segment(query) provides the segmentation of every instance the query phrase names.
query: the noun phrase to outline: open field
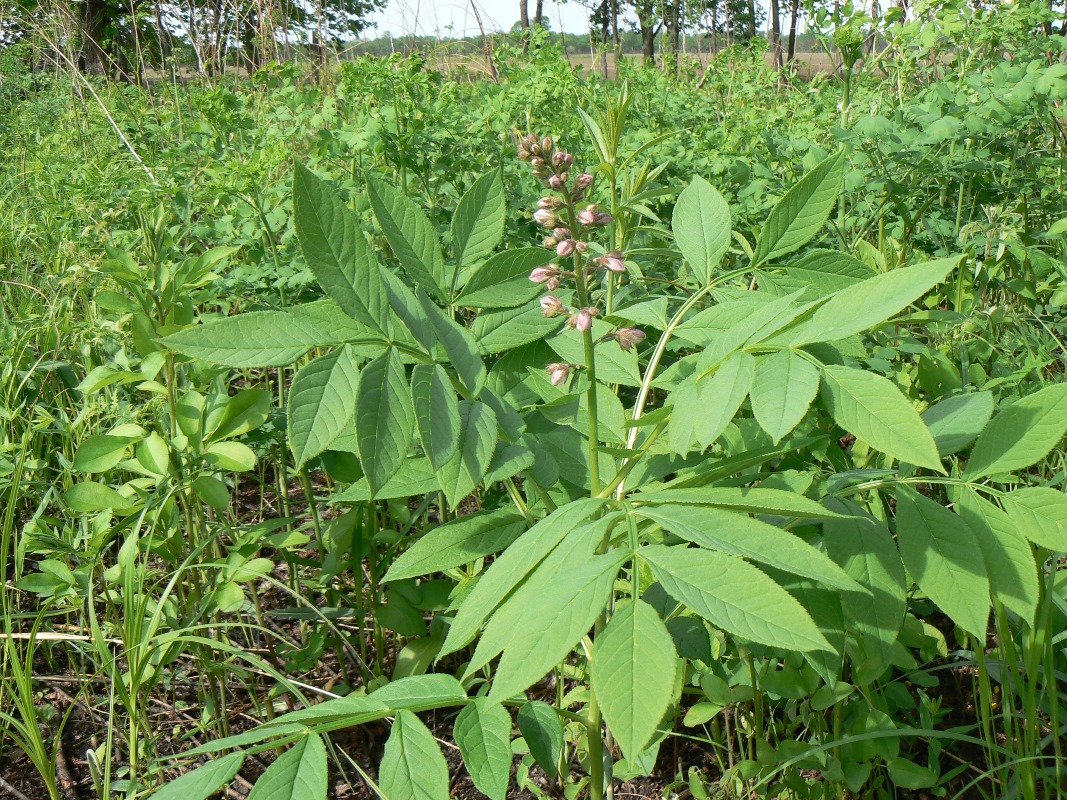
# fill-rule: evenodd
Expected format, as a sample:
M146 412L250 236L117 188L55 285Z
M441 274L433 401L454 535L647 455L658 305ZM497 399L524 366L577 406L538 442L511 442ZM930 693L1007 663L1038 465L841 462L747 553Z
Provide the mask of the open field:
M629 60L600 77L589 57L498 42L495 81L482 60L418 55L352 59L320 73L305 63L274 64L248 76L180 72L184 82L150 74L147 88L74 72L35 73L21 44L0 49L0 688L0 795L26 800L347 800L491 800L1066 798L1067 554L1067 252L1065 39L1045 33L1022 2L990 16L971 6L901 29L875 70L860 61L860 22L836 30L847 70L809 53L786 80L757 47L717 55L671 76Z

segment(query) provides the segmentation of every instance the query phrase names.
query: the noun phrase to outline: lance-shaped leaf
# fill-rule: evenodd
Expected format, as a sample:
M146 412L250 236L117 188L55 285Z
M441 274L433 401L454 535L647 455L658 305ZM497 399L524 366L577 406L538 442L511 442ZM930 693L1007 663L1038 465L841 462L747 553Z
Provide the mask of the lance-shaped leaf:
M354 213L344 203L333 188L298 162L294 175L293 184L294 224L306 262L322 288L346 313L377 331L388 333L389 308L387 295L380 276L380 267Z
M789 349L756 358L755 370L749 395L755 419L776 444L793 430L803 417L817 394L819 386L819 371L811 362Z
M994 409L992 392L984 391L947 398L929 407L922 415L922 419L933 435L939 451L943 455L948 455L958 452L974 441L990 420Z
M534 269L545 264L550 257L541 246L506 250L493 255L471 274L455 302L459 305L477 308L512 308L528 302L542 292L543 286L529 281L529 274Z
M152 795L159 800L206 800L233 779L243 763L245 753L235 752L217 759L212 760L182 775L164 786Z
M672 230L680 250L702 285L708 284L731 242L731 218L729 206L719 192L701 177L696 176L680 194L674 209L672 220Z
M431 732L411 711L402 710L396 716L379 768L379 786L383 795L391 800L446 800L449 796L449 773L448 766Z
M506 797L513 757L510 740L512 721L510 716L501 704L491 702L484 698L478 698L467 705L457 717L454 729L454 737L468 771L477 788L492 800L502 800Z
M643 548L638 552L651 568L657 580L670 595L716 626L730 633L761 644L804 652L833 649L805 609L783 588L764 573L738 557L710 550L656 545Z
M367 174L368 195L374 213L383 232L405 271L423 288L431 293L442 302L447 299L443 290L446 280L443 255L434 227L414 202L399 191L372 174Z
M248 796L248 800L326 800L328 769L325 745L318 734L309 734L298 740L294 745L275 760L259 778Z
M346 345L305 365L294 378L288 401L288 433L290 446L298 469L310 459L324 452L335 439L343 433L352 419L355 409L359 370L354 356Z
M373 497L389 480L405 461L411 441L414 425L414 417L403 364L395 350L391 348L365 366L360 375L356 398L356 427L358 454Z
M414 413L423 449L434 468L439 470L457 454L460 438L461 422L458 399L446 372L440 365L419 364L412 369L411 388Z
M592 670L592 686L600 702L604 719L626 757L632 761L651 741L673 698L679 660L670 633L655 610L645 602L635 600L616 613L596 640Z
M257 311L212 320L174 333L161 339L161 343L168 348L184 355L212 363L237 368L289 365L313 347L326 346L337 343L337 337L304 319L279 311Z
M1044 388L1013 403L998 413L978 437L964 472L965 479L973 480L987 476L1023 469L1034 464L1046 456L1064 436L1067 431L1067 383L1057 383Z
M795 251L815 237L827 220L838 198L845 163L844 150L822 161L786 193L769 215L760 233L752 262L756 266Z
M862 370L841 366L826 366L823 371L823 384L827 394L831 413L837 424L874 448L894 458L940 472L944 472L933 437L917 411L897 387L884 377Z
M1031 541L1038 545L1060 553L1067 552L1067 495L1063 491L1045 487L1027 487L1012 492L1002 497L1002 502L1007 513L1018 529Z
M501 170L495 169L476 180L460 200L452 221L452 241L454 258L457 266L472 264L489 255L497 246L503 237L506 208L505 196Z
M497 444L498 436L498 426L495 414L489 406L477 401L462 401L459 407L460 423L460 434L458 448L453 457L440 468L438 476L441 486L453 509L475 489L488 468Z
M691 450L694 442L702 449L711 445L722 433L733 418L748 392L754 375L754 358L745 352L738 352L726 359L713 375L702 380L688 379L672 393L673 403L667 431L669 447L673 452L683 455Z
M643 504L663 504L708 505L739 512L811 519L827 519L840 518L841 514L826 508L815 501L790 491L760 487L740 487L708 486L697 488L674 488L670 483L658 489L652 488L633 497Z
M535 760L547 774L554 777L559 774L559 760L562 753L565 732L559 715L551 705L542 701L529 701L522 706L517 715L519 729Z
M896 513L898 546L905 565L922 591L962 628L980 638L985 636L990 603L990 591L985 562L975 534L959 516L938 503L906 487L898 487Z
M416 296L425 317L429 322L436 338L443 348L463 384L473 396L477 397L481 390L486 376L486 370L474 338L470 332L441 310L421 292L417 292Z

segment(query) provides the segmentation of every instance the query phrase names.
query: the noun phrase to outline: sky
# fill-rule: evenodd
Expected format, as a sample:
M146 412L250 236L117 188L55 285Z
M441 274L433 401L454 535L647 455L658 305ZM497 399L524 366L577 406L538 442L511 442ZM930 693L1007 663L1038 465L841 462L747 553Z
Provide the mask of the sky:
M373 16L377 35L433 35L438 32L455 36L478 35L478 25L471 3L476 1L486 31L509 30L519 20L519 0L388 0L387 7ZM578 33L588 30L587 9L576 1L558 3L553 0L544 0L544 12L552 29ZM528 0L531 16L537 0Z

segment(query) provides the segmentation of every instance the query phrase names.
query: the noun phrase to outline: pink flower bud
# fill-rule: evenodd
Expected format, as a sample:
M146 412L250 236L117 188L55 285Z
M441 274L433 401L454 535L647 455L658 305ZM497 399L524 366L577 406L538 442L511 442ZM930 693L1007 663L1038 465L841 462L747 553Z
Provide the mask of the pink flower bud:
M540 299L540 304L542 311L544 317L554 317L566 311L564 304L557 298L551 295L546 295Z
M538 201L538 208L541 209L553 210L557 209L562 205L562 201L560 198L553 196L543 196Z
M620 252L616 250L608 253L596 259L598 264L609 271L622 273L626 271L626 267Z
M645 340L646 334L639 328L620 328L613 332L612 336L618 341L620 347L625 351L629 351L633 345L638 344Z
M536 268L531 272L529 277L532 282L539 283L544 283L559 275L559 270L551 265L547 265Z
M611 214L607 212L600 212L594 215L593 225L602 227L605 226L610 225L613 219Z
M553 156L552 161L554 166L559 167L568 167L573 163L574 159L573 155L564 151L557 151Z
M554 148L554 143L551 137L545 137L541 142L540 146L542 151L542 155L547 155L551 154Z
M565 184L564 179L558 175L552 175L547 182L550 188L558 191L563 189Z
M535 156L530 161L532 167L536 168L542 168L545 166L545 162L543 158Z
M575 250L575 241L572 239L566 239L559 242L556 249L557 257L565 258L573 254Z
M572 238L571 231L569 228L561 226L553 229L552 236L559 240Z
M558 238L554 236L548 236L543 239L543 246L546 248L554 248L558 243Z
M594 178L592 174L588 173L580 173L575 179L575 189L587 189L593 182Z
M585 226L594 226L596 216L595 212L590 211L587 209L579 212L577 216L579 222Z
M557 289L560 284L560 280L558 276L553 276L546 282L546 286L549 291L553 291Z
M595 316L600 312L594 307L586 307L570 317L567 324L572 327L581 332L589 330L591 326L593 316Z
M567 381L572 365L563 363L551 363L546 366L546 370L549 374L550 380L553 386L558 386Z
M558 216L553 212L546 209L538 209L533 216L534 220L540 225L546 228L554 228L558 222Z
M587 252L588 248L588 243L584 241L578 241L575 246L578 252L583 254Z

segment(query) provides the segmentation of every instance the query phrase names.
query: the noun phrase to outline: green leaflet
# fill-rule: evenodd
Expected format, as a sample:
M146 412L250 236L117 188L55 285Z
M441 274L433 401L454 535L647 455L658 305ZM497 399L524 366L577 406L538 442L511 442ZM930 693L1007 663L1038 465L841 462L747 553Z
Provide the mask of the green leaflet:
M564 729L561 719L552 706L542 701L532 701L524 704L516 715L519 729L537 763L551 776L559 775L559 764L564 742Z
M667 430L669 446L672 452L684 455L692 450L694 441L701 450L711 445L722 433L733 418L747 394L752 383L754 372L754 358L745 352L738 352L728 358L711 377L700 380L690 379L677 388L672 394L673 401L671 415Z
M1040 596L1039 572L1032 547L1011 517L995 505L981 497L968 486L961 493L956 507L958 513L975 535L987 568L991 593L994 598L1029 624L1033 624Z
M941 455L950 455L963 449L972 442L982 431L989 421L994 409L992 392L985 391L946 398L925 410L921 416L934 438Z
M506 203L501 170L496 169L478 178L463 195L456 209L451 225L453 254L456 267L472 264L489 255L499 244L503 236L506 210Z
M276 759L259 778L248 796L248 800L326 800L328 769L325 745L319 735L310 733L295 742L292 747Z
M1067 432L1067 382L1051 385L1021 399L999 412L985 428L977 439L964 472L964 479L971 480L1017 470L1031 466L1048 454Z
M312 348L337 344L337 337L306 320L281 311L253 311L230 317L213 319L199 325L176 332L159 340L165 347L187 356L220 365L238 368L288 365Z
M676 243L701 284L706 285L711 281L714 271L729 247L731 240L731 213L728 205L719 192L701 177L696 176L680 194L673 212L672 227Z
M412 457L406 459L395 472L374 494L375 499L384 500L421 495L426 493L439 491L440 487L436 472L429 460L423 457ZM334 496L329 499L330 504L363 502L371 499L371 493L366 476Z
M502 654L488 698L501 702L525 690L563 660L592 626L610 597L618 570L631 554L616 551L589 559L586 563L563 572L546 588L542 595L524 609L514 620L515 628L523 631L523 636L511 639Z
M575 527L596 512L606 501L595 498L584 498L562 506L535 525L512 544L486 571L464 600L452 622L439 658L457 650L470 642L484 622L500 604Z
M306 262L322 288L346 313L374 330L385 334L389 332L389 309L388 298L380 276L380 267L356 217L330 185L316 176L301 163L297 163L293 181L294 224Z
M786 590L757 568L735 556L709 550L656 545L640 549L639 555L648 563L657 579L670 595L716 626L732 634L766 645L804 652L833 649L805 610Z
M525 531L524 519L511 509L504 508L499 510L478 512L460 517L425 534L394 561L383 580L385 582L421 576L450 569L470 563L481 557L503 550Z
M414 426L414 418L404 368L396 351L392 348L366 365L360 375L356 398L356 426L359 457L373 497L388 481L405 461L410 444Z
M895 269L840 290L832 295L815 311L810 320L799 328L791 344L797 346L817 342L832 342L865 331L890 318L942 282L960 262L959 256L926 262L912 267Z
M769 565L794 574L811 578L824 584L848 591L865 593L864 588L850 577L826 555L794 534L746 515L708 506L690 506L672 504L641 509L637 513L651 520L677 536L706 548L720 551Z
M403 709L396 716L379 768L379 786L383 795L391 800L446 800L449 796L449 773L448 766L431 732L412 712Z
M875 659L884 667L892 662L894 648L906 611L906 579L904 567L890 531L884 524L864 514L862 509L854 504L840 503L832 507L856 517L823 522L824 544L829 555L853 579L869 590L869 595L852 594L842 607L846 614L847 625L859 635L868 657Z
M1038 545L1060 553L1067 552L1067 496L1061 491L1046 487L1028 487L1011 492L1001 498L1006 512L1017 528L1031 541Z
M876 274L870 267L855 257L839 251L816 249L806 252L799 260L789 262L782 266L787 278L809 285L803 296L805 300L816 299L828 295L872 277Z
M416 292L416 296L425 317L429 322L436 339L444 349L462 383L475 398L479 394L486 378L486 370L475 341L471 333L448 316L424 295L420 292Z
M542 313L538 302L535 300L517 308L481 313L475 318L471 329L481 353L486 354L501 353L548 337L564 325L561 318L546 318Z
M697 488L672 488L671 483L659 488L653 488L637 495L633 499L644 504L661 504L708 505L734 511L809 519L827 519L840 518L842 514L835 512L804 496L793 492L778 489L758 487L726 487L712 486Z
M751 264L756 266L795 251L811 240L820 230L830 215L839 194L845 161L843 150L826 159L807 174L785 194L769 215L760 233Z
M774 353L756 358L755 370L749 396L755 418L776 444L793 430L803 417L817 394L819 386L819 371L812 363L791 350L781 350Z
M843 366L826 366L823 370L823 384L827 394L831 413L837 424L878 450L894 458L944 473L934 439L914 407L893 383L877 374Z
M456 300L456 304L474 308L512 308L529 302L543 291L543 286L529 281L529 273L534 269L547 263L550 254L539 246L505 250L490 257L470 276Z
M128 446L141 440L143 436L94 435L85 438L78 447L72 467L74 471L92 474L107 472L119 464L126 456Z
M236 775L242 764L245 756L243 752L236 752L210 761L182 775L164 786L152 796L158 800L205 800L220 789Z
M322 453L348 426L355 412L356 399L359 371L355 357L348 347L344 346L312 361L299 370L294 379L289 394L287 407L289 444L299 469L310 459Z
M467 705L457 717L454 729L454 737L468 771L477 788L492 800L505 800L513 757L510 740L512 721L510 715L500 704L491 702L485 698L478 698Z
M651 741L673 698L679 661L671 635L655 610L645 602L636 599L615 614L596 640L591 684L600 702L605 721L628 760L635 758Z
M205 437L207 441L217 441L234 437L258 428L267 421L271 408L273 398L271 393L262 389L245 389L230 397L221 409L217 407L207 414L204 421Z
M499 429L495 414L489 406L481 402L465 400L459 403L460 433L458 447L453 457L438 470L438 478L450 505L453 509L476 488L488 468L497 444Z
M70 509L77 513L91 513L111 509L119 514L128 513L136 507L136 501L123 496L116 489L101 483L87 481L73 485L63 493L63 500Z
M373 211L383 232L405 271L423 288L442 302L448 300L443 288L448 282L445 273L443 255L433 225L411 199L373 174L367 173L367 192Z
M458 451L461 426L459 403L446 371L439 365L419 364L412 369L411 388L414 414L423 449L434 469L441 469Z
M977 545L976 536L963 519L946 508L908 488L902 486L897 488L896 525L897 541L904 564L922 591L962 628L980 638L985 635L988 616L990 587L982 551Z

